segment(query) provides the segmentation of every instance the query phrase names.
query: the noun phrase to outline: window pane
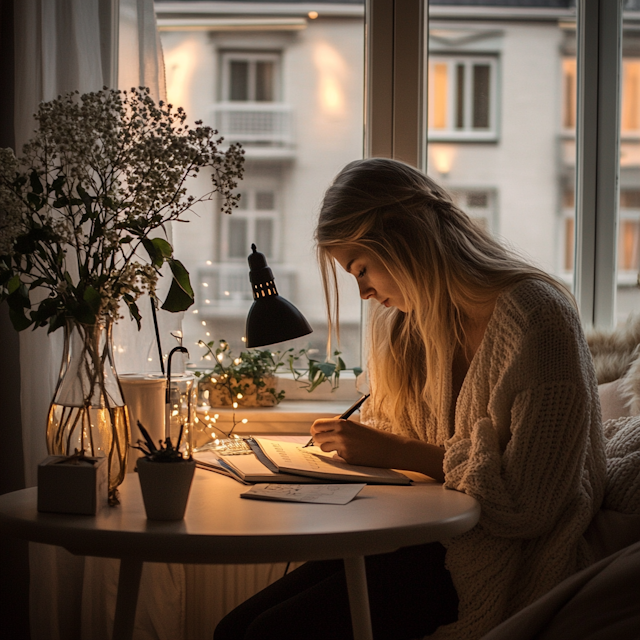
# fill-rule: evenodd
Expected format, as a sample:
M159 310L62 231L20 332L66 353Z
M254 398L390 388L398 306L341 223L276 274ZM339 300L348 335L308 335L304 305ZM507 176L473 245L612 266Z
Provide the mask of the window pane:
M256 101L269 102L274 101L274 81L275 77L274 70L274 62L264 62L258 61L256 64Z
M568 129L574 129L576 125L576 108L577 86L577 67L575 58L564 58L563 63L563 128Z
M271 191L258 191L256 194L256 209L264 211L267 210L274 210L275 198L275 194Z
M464 128L464 112L465 98L464 94L465 72L465 66L459 63L456 67L456 126L459 130Z
M255 234L257 246L259 246L261 251L268 257L273 257L273 221L270 219L256 219L256 230Z
M249 244L247 242L247 220L233 216L228 220L229 230L228 244L229 242L228 254L230 258L245 258L250 252Z
M490 69L489 65L473 65L473 128L478 129L489 128L490 74Z
M640 132L640 60L624 59L622 67L622 100L621 123L621 131L623 135L626 133L636 133Z
M249 99L248 90L249 63L245 61L236 61L234 60L229 63L229 74L230 78L229 97L231 101L246 101Z
M299 3L290 3L291 11L306 21L304 30L282 30L283 17L278 3L262 2L255 14L246 13L250 3L200 2L199 18L212 18L206 30L184 30L184 20L194 20L187 7L183 15L159 1L155 6L164 23L160 35L167 62L167 92L170 103L185 107L189 123L199 119L218 130L226 143L239 142L245 151L245 175L237 190L242 194L239 207L229 216L220 215L214 203L205 203L188 215L189 224L174 224L174 256L184 262L194 284L196 302L183 319L184 340L194 362L199 361L196 343L208 333L207 340L227 339L236 353L242 349L246 318L252 302L247 259L252 241L267 257L279 292L303 313L315 331L311 335L275 348L306 347L317 349L316 359L324 359L327 337L326 311L314 250L313 236L319 202L332 179L348 163L362 155L364 40L363 3L344 3L340 10L313 20L300 13ZM345 278L340 304L342 356L348 367L360 365L361 303L354 278ZM195 196L201 192L206 176L200 174L189 186ZM228 29L229 20L239 28Z
M434 81L433 82L433 112L432 127L436 129L445 129L447 125L448 72L448 65L445 63L436 63L432 65Z
M640 91L640 58L638 54L640 41L637 29L640 5L628 1L624 3L622 46L620 113L619 201L618 218L616 317L618 323L624 322L630 315L639 313L640 308L640 290L638 286L638 272L640 268Z
M240 198L238 204L238 210L245 210L249 208L249 194L245 191L239 191Z
M575 79L576 39L571 9L567 9L566 19L542 22L519 18L513 12L513 2L450 3L431 3L429 50L430 56L428 174L452 194L456 202L468 215L531 262L559 278L571 287L573 283L574 227L575 123L576 86ZM455 87L448 92L455 104L449 110L451 121L437 122L444 112L437 93L439 64L446 73L447 63ZM489 6L496 22L479 19L470 4ZM436 124L446 125L448 129L437 129Z
M640 229L640 221L636 220L622 220L620 224L620 233L618 253L618 268L622 271L628 271L637 272L639 267L638 256L638 236Z

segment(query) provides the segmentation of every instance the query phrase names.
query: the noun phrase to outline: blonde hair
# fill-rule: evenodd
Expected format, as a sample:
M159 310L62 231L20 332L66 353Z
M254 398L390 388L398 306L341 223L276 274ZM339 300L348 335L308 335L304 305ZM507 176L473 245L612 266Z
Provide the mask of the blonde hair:
M440 415L446 392L443 381L447 380L452 354L457 344L464 346L463 320L474 308L493 299L509 286L528 278L536 278L552 285L572 299L566 288L540 269L529 265L506 248L458 208L447 193L430 178L409 165L389 159L375 158L352 162L341 171L325 194L315 234L317 250L328 312L330 340L334 328L338 331L339 309L336 267L330 252L334 247L349 247L376 256L392 276L404 297L407 312L374 304L370 320L370 348L369 367L376 386L373 390L374 412L381 412L393 421L407 415L405 409L423 402L432 413Z

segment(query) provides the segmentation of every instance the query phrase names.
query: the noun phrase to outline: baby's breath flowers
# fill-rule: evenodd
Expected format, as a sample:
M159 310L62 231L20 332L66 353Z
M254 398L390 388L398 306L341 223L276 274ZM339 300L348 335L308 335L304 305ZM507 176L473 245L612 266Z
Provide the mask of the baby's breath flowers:
M145 291L153 295L161 266L167 262L172 272L172 284L162 308L171 311L185 311L194 301L188 272L174 256L172 246L161 235L167 224L178 219L196 203L216 199L222 212L230 214L240 197L233 193L243 173L243 150L236 144L223 150L216 131L197 122L189 127L184 109L153 101L145 87L123 91L106 89L82 95L72 93L41 104L35 117L39 126L33 138L24 146L22 157L16 158L10 149L0 149L0 301L7 299L12 322L16 330L48 325L50 333L63 325L69 317L86 324L94 324L101 318L115 320L122 300L139 326L141 317L136 301ZM201 197L187 196L186 182L202 170L210 171L212 183ZM33 303L29 292L39 288L47 290L49 295Z

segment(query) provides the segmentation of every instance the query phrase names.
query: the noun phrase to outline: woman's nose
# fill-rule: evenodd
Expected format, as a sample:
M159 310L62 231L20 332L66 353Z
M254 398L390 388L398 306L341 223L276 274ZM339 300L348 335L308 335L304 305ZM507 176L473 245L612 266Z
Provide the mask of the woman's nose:
M360 295L361 299L366 300L374 296L375 292L374 288L366 285L362 283L358 283Z

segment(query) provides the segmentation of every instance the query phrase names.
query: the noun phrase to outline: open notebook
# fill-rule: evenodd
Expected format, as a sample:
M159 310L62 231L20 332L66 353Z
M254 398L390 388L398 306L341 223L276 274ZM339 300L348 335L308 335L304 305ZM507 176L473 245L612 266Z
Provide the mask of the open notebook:
M223 474L245 483L292 483L301 484L314 482L314 480L308 477L279 472L273 465L264 465L254 453L243 455L223 456L213 451L204 450L193 453L193 457L198 467Z
M394 470L380 468L351 465L336 458L334 452L326 453L316 446L306 447L300 444L264 438L254 437L253 442L258 445L266 457L279 472L292 474L330 481L375 484L410 484L411 480L404 475Z

